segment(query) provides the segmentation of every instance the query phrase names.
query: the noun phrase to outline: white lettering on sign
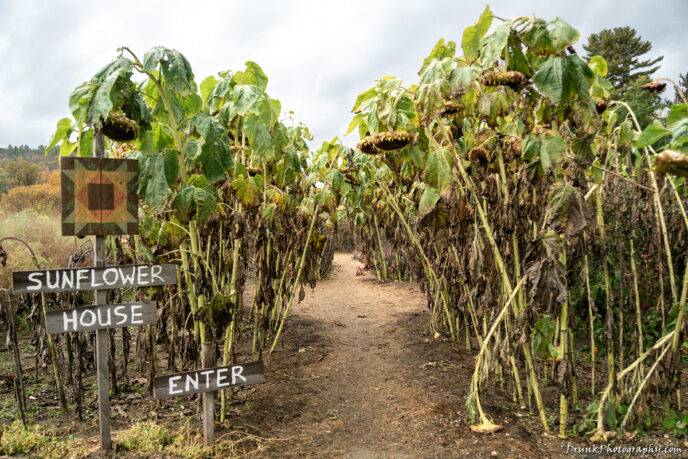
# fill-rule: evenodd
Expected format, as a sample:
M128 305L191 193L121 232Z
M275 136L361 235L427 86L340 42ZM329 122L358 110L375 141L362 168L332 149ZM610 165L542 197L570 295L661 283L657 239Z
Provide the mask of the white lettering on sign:
M90 327L96 324L96 316L95 312L89 309L86 309L81 313L79 321L80 325L84 326L85 327Z
M172 271L175 267L171 265L134 265L128 266L101 268L88 268L53 270L46 270L30 272L15 272L15 291L19 293L42 291L69 291L87 289L93 290L111 288L141 287L170 284L176 283L176 276Z
M187 374L186 376L185 387L185 391L188 392L190 391L192 386L196 391L198 388L198 379L199 373L195 372L197 373Z
M244 370L243 366L235 366L231 368L232 376L231 374L232 379L232 383L233 385L237 383L237 378L241 378L241 382L246 382L246 378L242 375Z
M162 273L162 266L160 265L153 265L151 269L151 277L158 282L164 282L164 278L159 275Z
M181 380L183 376L177 375L179 376L173 376L169 378L169 386L168 390L170 395L174 395L183 393L185 391L182 389L178 389L176 388L177 384L177 382Z
M74 332L89 329L100 329L152 323L155 321L155 303L130 303L129 304L107 305L85 308L80 308L61 311L51 311L47 313L46 324L49 333L55 333Z
M99 325L103 327L107 327L111 326L111 322L112 316L111 318L112 309L110 308L102 308L98 309L98 321ZM102 316L105 314L105 317Z
M221 368L217 370L217 386L221 388L223 387L227 387L231 384L229 384L228 375L227 376L228 369L226 368Z
M148 282L148 280L146 279L148 275L148 272L144 270L139 269L138 272L138 276L137 278L138 284L142 285Z
M44 273L38 272L34 272L28 275L29 282L30 282L34 285L30 285L26 288L31 291L39 290L42 286L42 281L41 283L40 276Z
M103 286L103 284L97 280L96 275L95 277L92 273L91 278L91 285L89 286L93 287L98 288Z
M205 377L205 387L206 389L210 387L210 384L211 380L209 380L209 375L213 374L216 371L214 370L204 370L199 373Z
M77 311L72 309L71 313L71 317L69 317L70 313L66 311L63 314L63 321L64 325L63 332L73 331L77 331L77 321L78 323L77 315Z
M116 325L120 325L126 323L127 319L127 315L125 311L126 307L122 305L114 307L114 313L118 318L116 324Z
M128 285L132 285L134 284L135 276L135 268L133 269L126 270L122 268L118 268L119 274L122 282L124 286Z
M140 310L142 309L142 305L138 304L139 305L132 305L131 308L131 320L132 324L143 324L142 316L142 312Z
M47 273L46 271L46 285L51 289L57 289L60 287L60 283L59 274L56 272L51 273L49 270ZM52 280L51 277L55 277Z
M155 377L153 394L155 398L164 398L201 392L210 392L225 389L232 386L241 386L259 384L265 381L262 362L254 362L245 364L202 369L170 375Z
M77 272L77 289L81 289L81 286L82 278L85 282L86 278L86 277L90 270L86 269L79 269Z
M103 273L103 280L105 284L109 286L113 285L117 282L118 276L117 269L115 268L107 268Z
M62 289L71 288L75 287L74 286L74 272L72 271L68 273L70 275L67 275L63 276L62 283Z

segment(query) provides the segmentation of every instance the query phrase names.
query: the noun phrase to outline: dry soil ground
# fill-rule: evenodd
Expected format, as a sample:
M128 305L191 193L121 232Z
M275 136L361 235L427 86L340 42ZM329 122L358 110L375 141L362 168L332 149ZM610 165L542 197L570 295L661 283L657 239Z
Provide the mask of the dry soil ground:
M537 427L518 419L519 413L507 411L500 394L485 395L484 406L496 421L505 426L504 431L493 435L478 435L470 431L465 416L464 404L472 368L472 355L448 342L433 340L428 327L430 315L423 295L416 286L398 283L381 284L370 275L356 276L357 263L350 254L339 253L335 256L333 272L318 284L295 309L289 321L282 349L267 360L267 384L259 387L251 398L252 409L236 420L241 424L279 440L270 442L265 455L291 456L400 457L558 457L566 451L559 439L539 435Z
M370 275L356 276L357 263L348 252L335 255L333 271L292 310L281 345L275 353L265 356L266 383L240 391L234 401L226 428L218 425L218 456L223 457L229 452L256 457L466 457L535 458L564 457L567 446L556 437L543 435L536 418L518 410L509 395L488 387L481 394L484 409L505 429L495 434L476 434L469 429L464 407L473 365L473 354L463 346L433 337L428 327L430 316L424 297L416 285L401 283L380 283ZM39 385L30 377L33 412L31 421L50 428L60 438L74 437L78 446L60 445L66 456L91 457L140 457L140 452L122 450L121 437L135 422L150 421L162 425L172 433L198 437L200 425L196 401L180 398L157 402L147 394L147 378L133 378L126 382L128 390L113 399L113 428L117 450L106 455L98 451L96 401L91 379L86 384L84 422L76 421L73 413L61 414L46 372L40 372ZM12 396L8 386L1 386L0 401L7 412L12 412ZM670 443L659 434L644 439L654 444ZM542 386L543 394L556 396L556 387ZM27 368L33 360L27 353ZM10 359L9 353L4 353L1 359Z

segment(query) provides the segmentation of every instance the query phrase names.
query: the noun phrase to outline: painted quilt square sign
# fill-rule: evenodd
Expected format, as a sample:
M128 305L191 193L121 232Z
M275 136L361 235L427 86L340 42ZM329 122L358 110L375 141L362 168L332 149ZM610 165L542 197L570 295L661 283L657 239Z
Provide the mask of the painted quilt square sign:
M63 157L61 161L62 232L64 236L74 235L79 236L96 235L100 236L111 235L138 234L138 160L121 159Z

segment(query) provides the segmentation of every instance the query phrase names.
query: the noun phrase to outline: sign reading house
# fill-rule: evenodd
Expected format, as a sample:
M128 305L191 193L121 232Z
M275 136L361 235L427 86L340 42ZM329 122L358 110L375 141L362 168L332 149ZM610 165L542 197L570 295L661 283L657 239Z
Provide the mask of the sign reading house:
M92 306L62 310L47 311L45 320L47 333L52 334L114 328L152 324L156 322L156 302L146 302L144 303L130 303Z
M153 395L158 399L204 392L211 392L235 386L245 386L263 383L265 380L262 360L251 363L197 370L169 375L155 377Z
M19 271L13 273L13 293L18 294L44 292L58 292L87 290L151 287L177 283L176 265L170 264L156 264L154 265L127 265L123 266L41 270L31 271Z

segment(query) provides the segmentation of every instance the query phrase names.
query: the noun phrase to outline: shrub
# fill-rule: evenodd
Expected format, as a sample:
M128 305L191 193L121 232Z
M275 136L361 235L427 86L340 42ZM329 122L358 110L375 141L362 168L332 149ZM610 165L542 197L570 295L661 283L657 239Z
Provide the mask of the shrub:
M61 202L60 181L60 176L58 171L46 172L41 175L42 182L37 184L26 186L19 186L12 188L4 195L0 196L0 208L5 210L18 212L27 209L33 209L42 213L54 213L59 211Z
M28 454L40 448L49 442L49 438L40 432L40 426L34 426L26 429L19 421L15 422L5 427L0 426L0 454L9 455Z
M0 210L0 239L7 237L20 237L30 245L42 267L65 267L71 254L79 242L75 237L65 237L61 235L60 218L56 213L46 215L38 212L32 208L18 212L12 212ZM9 288L11 281L11 272L17 270L25 270L36 269L30 254L19 242L7 241L2 244L8 254L7 263L4 268L0 266L0 288Z
M172 436L167 429L152 422L142 422L136 424L126 431L122 432L119 442L119 446L125 450L131 450L140 453L160 453L166 446L171 444L173 440Z
M28 186L36 184L40 182L42 173L45 169L44 166L24 159L20 159L12 160L8 159L3 161L0 165L15 186Z

